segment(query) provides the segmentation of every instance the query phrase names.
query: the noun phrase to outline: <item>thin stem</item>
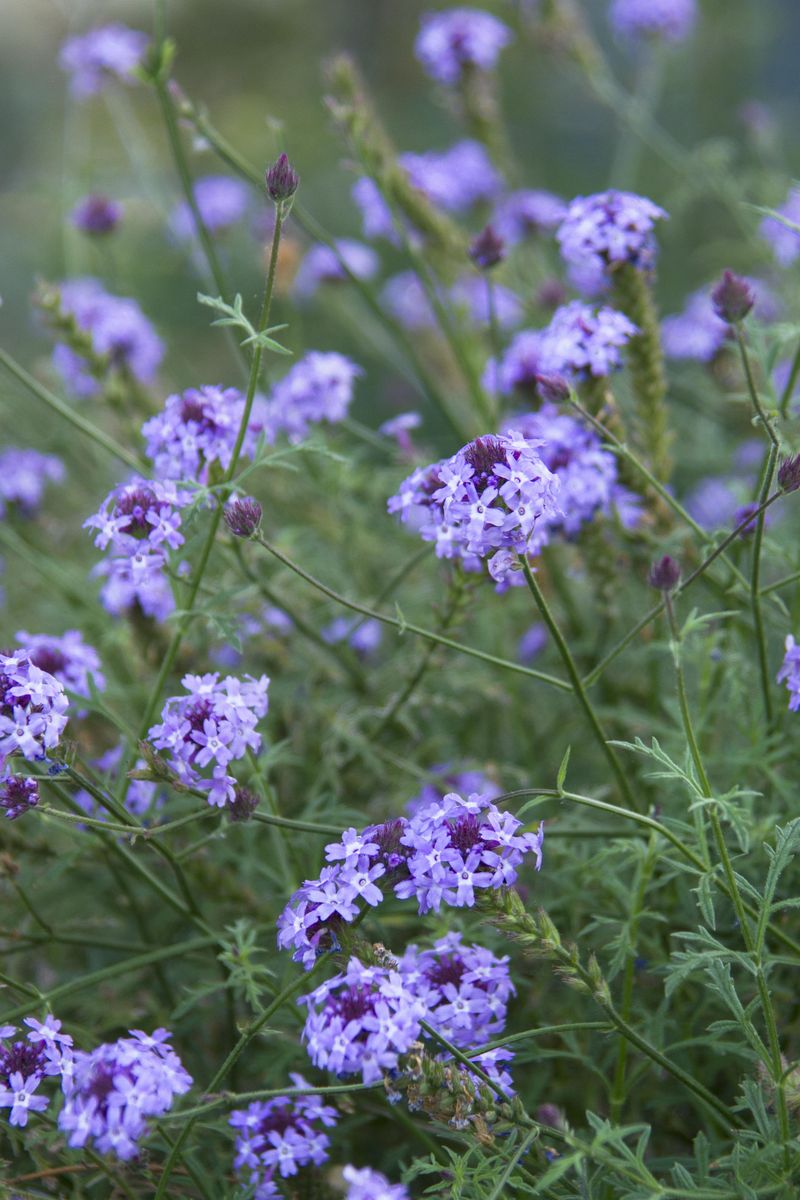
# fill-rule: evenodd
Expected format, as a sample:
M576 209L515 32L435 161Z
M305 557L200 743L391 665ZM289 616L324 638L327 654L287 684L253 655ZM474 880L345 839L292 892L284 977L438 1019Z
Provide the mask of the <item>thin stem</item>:
M759 419L776 452L779 450L779 440L772 423L762 405L754 377L741 321L733 323L733 327L747 384L748 392L754 408Z
M671 598L667 591L664 597L666 611L672 639L672 651L682 723L692 759L704 795L709 799L712 795L703 760L695 733L689 706L682 661L681 646L681 634L676 620ZM701 807L695 806L693 812L696 834L706 864L710 866L710 860L703 813Z
M792 360L788 377L779 401L779 410L781 417L785 419L788 414L788 407L794 391L800 372L800 343L799 343Z
M753 542L750 589L751 606L758 653L763 705L768 729L772 727L773 719L772 694L772 680L770 676L767 647L761 605L760 581L761 563L761 553L766 515L761 511L757 519ZM759 496L759 504L763 503L769 492L773 480L778 454L777 442L773 442L770 447L769 455Z

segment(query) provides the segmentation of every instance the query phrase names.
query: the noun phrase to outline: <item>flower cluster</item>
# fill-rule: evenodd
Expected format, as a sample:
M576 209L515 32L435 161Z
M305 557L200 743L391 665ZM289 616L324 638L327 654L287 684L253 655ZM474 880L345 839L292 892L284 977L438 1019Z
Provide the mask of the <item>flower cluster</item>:
M14 506L25 516L34 515L41 503L47 482L60 482L66 477L63 462L55 456L42 454L32 449L22 449L9 446L0 451L0 518L4 517L8 506Z
M130 1030L131 1036L101 1045L91 1052L76 1052L74 1058L74 1083L58 1118L58 1127L69 1135L69 1147L83 1147L91 1139L100 1153L113 1153L122 1160L133 1159L138 1153L138 1142L148 1131L146 1118L163 1115L171 1107L174 1097L186 1093L193 1082L169 1043L170 1033L164 1029L156 1029L151 1036L137 1030Z
M71 279L59 287L59 305L61 314L72 319L79 333L89 339L91 353L104 359L106 367L125 372L144 385L152 385L164 354L164 345L136 301L108 293L98 280L88 277ZM92 362L70 344L58 344L53 351L53 363L70 389L78 397L89 397L99 393L98 364Z
M168 397L161 413L149 419L142 427L148 457L152 460L159 478L169 480L196 480L208 484L211 469L216 463L224 472L229 466L244 412L245 396L236 389L202 385ZM243 457L253 458L264 421L262 404L253 407L241 450Z
M110 557L95 570L106 578L100 598L108 610L115 615L122 614L137 605L145 615L162 620L173 610L174 601L165 573L169 551L179 548L184 542L181 526L180 510L191 498L169 482L157 482L135 477L129 483L120 485L106 497L98 512L84 522L84 527L96 530L94 545L102 550L110 549Z
M27 650L18 649L9 654L0 653L0 775L4 772L7 761L11 756L17 754L30 761L40 760L57 745L68 719L66 715L68 704L63 685L49 673L36 666Z
M560 224L566 214L567 209L563 199L545 190L530 189L510 192L496 206L492 219L492 226L507 245L513 245L537 234L551 232Z
M466 445L450 458L414 472L388 501L388 510L418 531L423 540L435 542L438 557L462 559L468 569L479 569L480 561L489 557L488 570L497 583L505 580L514 567L514 553L526 554L534 538L537 524L557 515L558 480L542 461L538 443L513 430L506 435L484 436Z
M474 140L462 140L443 152L402 153L397 160L405 170L412 185L422 192L433 204L450 212L459 213L464 212L480 202L495 199L502 186L502 181L483 146Z
M517 870L526 855L532 853L540 867L543 832L518 834L522 823L510 813L502 813L487 795L471 794L465 799L453 792L416 807L410 818L398 818L357 831L354 827L345 831L340 841L325 846L327 863L317 879L308 880L295 892L278 920L278 947L293 950L293 959L310 969L319 953L337 944L337 930L356 919L363 904L375 907L383 901L385 888L401 899L415 897L420 913L439 909L442 903L459 907L475 904L475 888L510 886L517 879Z
M488 71L493 68L501 52L512 40L512 33L506 25L490 14L480 10L468 8L455 8L424 15L415 44L415 54L429 76L438 82L447 85L457 84L466 66Z
M789 709L794 712L800 710L800 647L791 634L786 636L785 645L785 654L783 663L777 676L777 682L785 682L790 695Z
M131 29L119 23L112 23L92 30L85 34L68 38L62 45L59 54L59 64L70 76L70 90L76 97L84 98L102 91L109 79L116 78L130 83L134 70L142 63L149 39L143 32Z
M291 442L298 443L306 438L312 425L323 421L333 423L340 421L346 416L353 397L354 382L363 372L361 368L339 352L308 352L275 386L265 406L264 423L270 440L281 432L286 434Z
M242 219L247 209L249 195L247 185L240 180L228 176L212 175L198 178L193 185L194 199L203 225L213 235L221 234ZM196 235L194 214L188 202L183 199L172 211L169 221L170 230L178 240L188 241Z
M229 773L229 764L245 755L248 749L257 752L261 745L261 736L256 731L257 722L266 715L268 705L267 692L269 681L266 676L238 678L211 673L200 676L187 675L182 679L187 695L169 698L164 705L161 722L150 729L148 737L156 749L168 752L170 765L184 784L207 791L210 804L220 807L234 801L236 781ZM209 768L211 778L199 774Z
M396 971L377 966L366 966L353 956L345 970L298 1000L308 1008L303 1035L310 1058L315 1065L338 1074L360 1074L365 1085L379 1080L383 1074L397 1068L400 1058L420 1037L422 1019L426 1017L425 1005L405 988L401 975Z
M68 1096L72 1090L74 1064L71 1037L60 1032L61 1022L48 1015L43 1023L32 1017L25 1018L24 1023L29 1027L23 1040L12 1040L18 1031L13 1025L0 1026L0 1108L10 1108L9 1123L14 1126L25 1127L30 1112L41 1112L49 1106L49 1098L35 1094L39 1086L46 1077L60 1077L62 1090Z
M255 1199L261 1200L278 1194L273 1180L276 1175L283 1178L297 1174L299 1168L310 1165L319 1166L328 1158L329 1137L318 1126L330 1128L336 1124L338 1116L336 1110L314 1095L301 1096L279 1096L269 1100L252 1102L246 1110L236 1110L231 1113L228 1123L237 1131L234 1166L240 1171L249 1171L249 1184L255 1187ZM300 1074L291 1073L290 1078L294 1088L308 1088L308 1083Z
M346 1165L343 1169L342 1176L348 1188L343 1200L409 1200L409 1193L403 1184L391 1184L385 1175L371 1168L357 1168L352 1165Z
M696 0L613 0L609 14L611 23L616 32L622 36L634 39L651 38L661 38L669 43L683 41L691 32L697 17Z
M596 274L611 272L620 264L627 263L644 271L655 265L656 245L653 231L655 222L668 216L665 211L649 199L630 193L614 190L586 197L578 197L571 201L564 218L556 233L564 260L578 267L590 267Z
M38 783L35 779L13 774L8 774L0 780L0 807L5 813L7 819L15 820L31 809L38 805L40 798Z
M304 256L294 280L293 289L296 296L305 300L315 294L321 284L347 281L347 272L361 280L371 280L377 273L379 265L378 256L371 247L352 239L338 239L335 243L335 249L321 243L313 245Z
M30 634L25 631L17 632L16 643L28 652L32 663L58 680L67 688L79 695L88 697L90 693L89 675L98 691L104 690L105 682L99 657L95 649L84 641L80 631L68 630L63 635L55 636L40 634Z

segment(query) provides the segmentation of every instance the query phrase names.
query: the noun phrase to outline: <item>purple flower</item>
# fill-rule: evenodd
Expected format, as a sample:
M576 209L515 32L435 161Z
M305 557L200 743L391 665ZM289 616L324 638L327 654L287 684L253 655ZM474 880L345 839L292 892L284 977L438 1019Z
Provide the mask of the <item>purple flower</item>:
M465 67L477 67L483 71L491 71L500 55L512 38L511 30L494 16L477 8L449 8L445 12L427 13L423 16L413 51L429 76L437 82L451 85L459 82Z
M258 529L262 518L262 507L259 502L250 497L235 498L225 509L224 518L227 526L234 535L243 538L251 538Z
M343 617L337 617L322 632L323 639L332 644L336 644L346 639L351 647L360 655L367 657L375 653L381 644L383 632L381 623L373 619L360 620Z
M229 467L245 407L245 397L237 389L218 386L205 386L169 396L161 413L148 420L142 427L148 457L152 460L159 478L171 480L198 480L207 484L212 467L217 463L224 472ZM264 401L254 405L241 450L242 456L252 459L264 424Z
M788 266L800 255L800 230L793 228L772 217L767 217L761 222L760 233L771 246L775 257L781 266ZM800 189L792 188L782 206L775 211L795 225L800 225Z
M4 778L0 778L0 806L9 820L16 820L26 812L38 805L40 798L39 788L36 780L13 774L7 774Z
M691 295L681 313L664 318L662 322L662 342L665 354L669 357L695 359L702 362L711 362L730 337L729 325L720 319L714 309L708 289L701 289Z
M646 38L661 38L667 42L681 42L692 32L697 16L696 0L612 0L609 13L609 18L614 29L619 35L636 40Z
M247 185L240 180L228 176L213 175L197 178L193 185L194 197L203 224L212 235L221 234L242 219L247 210L249 195ZM196 235L194 215L187 201L183 200L176 205L169 218L169 226L174 236L182 241L188 241Z
M369 280L375 276L379 268L378 256L372 248L360 242L350 239L338 239L335 243L335 250L324 244L314 244L304 256L294 280L293 289L298 298L307 299L314 295L321 284L345 282L349 279L341 263L359 280Z
M701 481L686 498L685 503L688 512L697 523L709 530L721 528L730 524L740 502L738 495L739 483L733 478L722 476L711 476Z
M75 227L91 236L104 236L112 232L117 226L122 216L123 210L122 205L102 195L90 195L85 197L77 203L70 214L70 218Z
M667 217L666 212L649 199L627 192L609 191L572 200L556 235L566 262L581 267L588 266L598 273L612 271L617 264L628 263L639 269L648 270L654 265L656 254L654 227L656 221Z
M442 801L445 795L454 792L466 794L478 793L491 799L495 799L502 794L502 789L482 771L476 770L453 771L449 764L440 764L431 768L430 775L434 778L424 784L417 795L409 800L406 806L407 813L412 816L428 806Z
M363 369L344 356L335 352L311 351L291 368L287 374L275 385L264 407L264 422L268 440L273 440L277 433L284 432L292 443L302 442L308 435L312 425L321 422L336 423L346 417L353 395L354 380L363 374Z
M68 701L62 684L54 677L34 664L27 650L18 649L9 654L0 654L0 775L4 772L7 761L15 753L30 761L42 760L58 743L66 725Z
M536 622L528 628L519 641L517 649L517 657L523 664L528 664L534 661L546 646L548 639L547 629L542 622Z
M10 1107L9 1123L13 1126L23 1127L27 1124L29 1111L40 1112L47 1108L49 1102L46 1097L33 1095L41 1081L41 1077L33 1076L24 1077L19 1071L9 1075L9 1086L7 1090L0 1090L0 1107Z
M317 1095L291 1097L279 1096L265 1102L255 1101L245 1110L233 1110L228 1122L237 1132L234 1164L237 1170L249 1170L249 1184L256 1187L256 1196L269 1195L264 1189L270 1186L275 1175L283 1178L296 1174L299 1168L311 1165L320 1166L328 1157L330 1139L318 1126L330 1128L337 1124L338 1114L335 1109L324 1104ZM295 1088L308 1088L308 1082L299 1073L291 1073L290 1078Z
M82 1147L92 1141L99 1153L112 1153L122 1160L132 1159L139 1153L138 1141L148 1133L147 1118L161 1115L169 1110L175 1097L189 1090L193 1081L166 1040L170 1037L166 1030L156 1030L152 1037L132 1029L131 1037L100 1045L90 1053L80 1051L75 1054L74 1085L59 1115L58 1127L67 1134L69 1147Z
M245 756L248 750L259 752L262 740L256 729L259 720L265 716L268 708L267 690L269 681L263 674L258 680L248 675L241 679L231 676L220 679L218 672L201 676L187 675L182 679L187 695L169 698L164 705L161 722L150 729L148 737L156 749L166 751L170 765L185 785L207 791L209 804L221 807L235 798L236 779L227 770L232 762ZM200 773L210 771L210 777Z
M561 198L547 191L534 189L514 192L507 195L498 203L494 211L492 223L497 232L508 245L513 245L538 234L553 231L566 216L567 206Z
M403 1184L391 1184L387 1177L377 1171L367 1167L359 1169L351 1165L345 1165L341 1174L348 1188L343 1200L409 1200L409 1193Z
M794 712L800 710L800 645L796 644L791 634L785 638L785 655L783 663L777 676L777 682L785 682L790 695L789 710Z
M437 319L428 297L416 273L410 270L398 273L387 280L381 290L381 297L384 307L398 323L408 329L416 331L436 328Z
M537 331L524 331L515 338L502 358L497 373L497 384L506 395L515 390L537 389L540 376L562 375L576 380L605 377L622 367L621 351L638 330L625 315L609 307L594 308L580 301L574 301L557 309L547 327Z
M434 204L450 212L462 213L480 202L494 199L503 183L482 144L472 140L464 140L441 152L432 151L422 154L405 153L400 155L398 161L405 170L412 185L421 191Z
M473 275L457 282L449 292L453 305L466 307L473 322L482 325L489 325L491 315L486 279ZM517 295L504 285L493 282L491 285L495 319L500 329L505 330L519 325L524 315L523 305Z
M49 1098L34 1094L45 1078L60 1077L65 1096L71 1091L73 1061L71 1036L60 1033L61 1023L49 1014L43 1023L32 1017L24 1018L27 1026L26 1040L12 1040L17 1031L14 1026L0 1027L0 1107L8 1107L10 1125L26 1126L29 1112L43 1111L49 1104Z
M68 630L63 635L53 636L42 634L30 634L22 630L16 634L17 644L29 652L32 663L58 680L67 688L87 698L90 693L89 678L90 674L95 688L100 692L106 688L99 657L95 649L83 641L81 633L75 630Z
M399 448L405 455L409 456L413 455L413 445L410 432L420 427L423 418L417 411L409 411L383 422L379 427L377 431L387 437L394 438Z
M149 39L143 32L131 29L119 23L112 23L92 30L83 35L70 37L62 44L59 55L59 64L70 76L70 90L77 98L84 98L102 91L109 79L115 78L127 83L132 82L134 69L142 64Z
M391 210L374 180L367 176L357 179L351 190L351 197L361 212L363 235L368 238L382 238L395 245L400 244L400 239Z
M513 551L524 555L533 543L537 524L557 514L558 481L541 459L538 441L531 441L513 429L506 434L477 438L449 459L415 471L388 501L388 510L419 533L423 540L435 542L437 557L462 559L468 569L478 569L482 560L490 559L489 570L498 583L513 571Z
M25 516L33 516L41 504L47 482L61 482L65 477L65 469L61 460L55 456L42 454L32 449L24 449L8 446L0 451L0 518L5 517L7 506L13 505Z

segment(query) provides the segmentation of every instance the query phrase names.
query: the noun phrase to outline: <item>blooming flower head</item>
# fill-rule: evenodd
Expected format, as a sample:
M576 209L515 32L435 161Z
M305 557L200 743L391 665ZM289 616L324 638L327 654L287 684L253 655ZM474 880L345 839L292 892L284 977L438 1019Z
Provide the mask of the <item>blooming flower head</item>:
M491 799L495 799L502 794L502 789L481 770L453 770L449 764L440 764L431 768L430 774L432 778L422 786L418 794L409 800L406 806L407 814L413 815L428 806L441 801L446 794L454 792L465 794L478 793Z
M496 207L492 219L492 226L508 245L513 245L538 234L552 231L560 224L566 214L567 207L561 198L547 191L533 189L513 192L502 198Z
M167 1042L171 1035L165 1029L157 1029L151 1036L137 1030L130 1031L132 1036L101 1045L89 1053L80 1051L75 1053L74 1085L59 1115L57 1126L68 1135L69 1147L82 1147L91 1141L100 1153L112 1153L122 1160L130 1160L139 1153L138 1142L148 1133L147 1118L160 1116L169 1110L175 1097L188 1091L192 1083L178 1056Z
M785 645L785 654L783 663L777 676L777 682L785 682L790 695L789 710L796 713L800 708L800 647L791 634L786 636Z
M194 198L203 224L211 235L219 235L241 220L247 210L249 195L247 184L238 179L221 175L212 175L197 178L193 183ZM169 218L169 226L175 237L182 241L187 241L196 236L194 215L188 201L184 200L176 205Z
M409 1200L409 1193L403 1184L392 1184L385 1175L368 1167L358 1169L351 1165L346 1165L343 1169L342 1175L347 1187L344 1200Z
M573 379L600 378L610 374L622 367L621 351L639 330L621 311L605 306L596 309L578 300L558 308L543 333L541 363L544 374L562 374Z
M92 29L85 34L71 37L62 44L59 55L59 64L70 76L70 89L73 95L81 99L102 91L110 79L114 78L131 83L133 70L142 64L149 39L145 33L131 29L118 22Z
M87 698L90 694L89 675L98 691L104 690L105 682L99 657L95 649L83 641L81 633L75 630L69 630L62 635L30 634L22 630L16 634L17 644L29 652L31 661L38 667L60 681L67 688Z
M0 775L4 772L7 760L13 755L18 755L30 761L40 760L57 745L67 722L66 712L68 704L62 683L47 672L36 666L28 650L18 649L8 654L0 654Z
M154 747L167 753L169 763L184 784L207 791L210 804L221 807L235 799L236 780L229 772L230 764L243 757L249 749L257 753L263 740L255 730L259 720L265 716L268 708L267 690L269 682L266 676L240 678L213 673L200 676L186 675L182 681L187 694L169 698L164 705L161 722L150 729L148 736Z
M0 518L4 517L8 506L14 506L23 516L33 516L41 504L47 482L61 482L66 477L63 462L55 456L42 454L35 450L8 446L0 450Z
M789 266L800 254L800 231L772 217L767 217L761 222L760 233L771 246L776 259L781 266ZM795 225L800 225L800 189L792 187L785 202L776 212Z
M75 227L91 236L104 236L112 232L117 226L122 216L122 205L102 195L93 194L85 197L77 203L70 214L70 218Z
M60 1077L64 1094L70 1092L73 1066L72 1038L68 1035L60 1033L61 1022L48 1015L43 1023L31 1017L25 1019L25 1039L16 1039L17 1029L13 1026L0 1027L0 1108L9 1108L9 1124L24 1128L31 1112L42 1112L49 1104L48 1096L36 1094L39 1085L47 1078Z
M473 8L454 8L441 12L424 14L415 44L415 54L428 75L439 83L450 85L458 83L465 68L474 67L487 71L493 68L501 52L512 39L511 29L491 14Z
M312 425L321 422L336 423L346 416L353 397L354 382L363 372L362 368L344 356L335 352L311 351L298 361L274 387L265 406L265 422L271 437L283 431L294 444L303 440L308 436Z
M38 805L40 798L38 782L34 779L14 774L7 774L0 779L0 807L5 813L6 818L10 820L16 820L26 812Z
M456 213L464 212L480 202L494 199L503 184L483 145L473 140L464 140L441 152L431 151L423 154L403 153L397 159L406 172L412 185L425 194L432 203L448 211Z
M255 1101L244 1110L233 1110L228 1123L237 1131L235 1165L238 1170L250 1170L249 1183L256 1188L256 1196L269 1193L259 1191L272 1183L274 1176L285 1177L295 1175L300 1168L310 1165L319 1166L327 1159L330 1139L320 1126L330 1128L336 1124L338 1117L336 1109L323 1103L319 1096L279 1096L267 1101ZM290 1078L294 1087L305 1088L309 1086L301 1074L291 1073Z
M224 471L229 467L245 407L245 397L237 389L214 386L202 386L169 396L161 413L149 419L142 427L148 457L153 461L155 472L160 479L209 481L209 471L215 463ZM261 427L262 407L255 405L240 452L246 459L254 456Z
M678 42L684 40L691 32L697 17L696 0L612 0L609 15L612 26L619 35L636 40L648 38L659 38L667 42Z
M398 1066L399 1059L420 1036L420 1022L426 1015L424 1003L407 991L398 972L375 966L365 966L353 956L344 971L297 1001L307 1006L308 1011L303 1034L311 1060L316 1066L341 1075L359 1074L365 1084L373 1083Z
M645 271L654 265L656 253L654 226L656 221L667 217L666 212L647 198L621 191L609 191L585 197L578 197L571 202L556 235L565 261L580 268L588 267L598 273L610 273L620 264L627 263Z
M352 275L361 280L373 279L379 268L378 256L372 248L358 241L350 239L338 239L335 243L335 250L324 244L315 244L308 250L301 263L294 281L293 289L298 298L307 299L316 293L321 284L346 282L348 277L342 263Z
M388 510L418 531L423 540L435 542L438 557L463 559L468 568L478 569L482 560L489 559L489 572L498 583L512 571L514 553L526 554L538 524L557 513L558 480L543 462L539 452L540 443L510 429L509 434L487 435L468 444L451 458L415 471L388 502Z

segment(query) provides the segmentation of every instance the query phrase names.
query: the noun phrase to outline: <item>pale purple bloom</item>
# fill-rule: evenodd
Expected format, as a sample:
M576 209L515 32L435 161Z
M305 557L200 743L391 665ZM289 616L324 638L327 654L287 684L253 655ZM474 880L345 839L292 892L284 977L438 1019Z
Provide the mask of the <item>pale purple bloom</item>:
M370 280L376 275L379 268L379 260L375 251L363 243L350 239L338 239L335 243L335 250L327 245L320 243L314 245L308 250L299 267L293 285L294 294L303 299L307 299L314 295L321 284L346 282L349 278L342 264L359 280Z
M27 650L17 649L8 654L0 653L0 774L4 773L7 761L13 755L19 755L29 761L44 759L48 751L56 747L67 723L66 714L68 703L62 683L52 675L36 666Z
M248 185L238 179L221 175L213 175L197 178L193 185L194 196L202 223L212 235L221 234L241 220L246 213L249 197ZM183 241L190 240L196 233L194 215L187 201L183 200L174 208L169 220L170 229L176 238Z
M760 224L760 234L768 241L779 264L785 267L794 262L800 253L800 230L791 227L772 217L767 217ZM795 225L800 226L800 189L792 188L782 206L775 211Z
M697 16L696 0L612 0L609 12L609 18L613 27L618 34L631 39L659 38L669 42L678 42L683 40L692 32Z
M118 225L123 213L122 205L105 196L92 194L85 197L77 203L71 211L70 218L75 227L91 236L104 236L112 232Z
M735 478L723 476L711 476L703 480L690 492L685 501L685 507L694 520L700 525L709 530L719 529L730 524L741 501L740 484Z
M387 280L381 290L382 303L389 313L405 328L416 331L435 328L437 323L436 315L424 288L415 272L409 270L398 273Z
M537 622L529 627L520 639L517 648L517 657L523 664L528 664L535 660L545 647L548 640L547 630L543 623Z
M627 263L645 271L654 265L656 254L654 227L656 221L667 217L666 212L647 198L629 192L613 191L572 199L556 235L565 261L580 267L589 266L597 272L611 272L618 264Z
M511 30L502 22L487 12L471 8L453 8L440 12L424 14L415 44L415 54L428 75L438 82L447 85L457 84L466 66L488 71L494 67L501 52L512 39Z
M413 452L413 445L411 437L411 432L422 424L422 417L417 411L409 411L398 415L382 423L378 428L378 432L387 437L394 438L400 450L405 454L410 456Z
M381 623L373 619L362 620L344 617L337 617L321 632L324 640L334 645L347 639L350 646L361 656L368 657L375 653L381 644L383 632Z
M501 199L495 209L491 224L508 245L513 245L537 234L552 232L566 216L567 206L561 198L545 190L532 189L513 192Z
M397 160L405 170L412 185L422 192L434 204L450 212L462 213L480 202L493 199L502 187L502 181L483 146L475 140L464 140L441 152L431 151L422 154L402 153Z
M332 1107L324 1104L320 1097L312 1095L279 1096L267 1101L254 1101L244 1110L233 1110L228 1122L237 1132L234 1165L241 1172L247 1172L250 1185L256 1187L256 1197L279 1193L269 1190L276 1175L282 1178L296 1174L299 1168L312 1165L317 1167L327 1160L330 1139L319 1126L331 1128L338 1122L338 1112ZM297 1088L309 1087L307 1081L297 1072L289 1075L293 1086Z
M75 630L68 630L62 635L30 634L22 630L16 634L16 643L29 652L31 661L39 668L49 673L66 687L82 696L90 695L89 675L98 691L104 691L105 682L99 657L95 649L83 641L81 633Z
M224 471L229 467L245 408L245 396L237 389L218 386L204 386L168 396L161 413L149 419L141 428L146 442L146 453L153 462L156 474L163 479L208 482L211 469L215 464ZM264 401L254 404L240 453L243 457L253 459L264 421Z
M62 45L59 54L59 64L70 76L70 90L77 98L84 98L102 91L110 79L115 78L127 83L132 82L134 69L142 64L149 39L145 33L131 29L119 23L112 23L67 39Z
M400 238L391 209L382 194L378 186L372 178L365 176L356 181L351 190L351 195L361 214L363 234L368 238L382 238L395 245L400 244Z
M622 367L621 351L638 331L636 326L621 312L606 306L595 309L580 301L574 301L557 309L547 327L541 331L539 362L541 372L546 375L564 375L578 380L605 377Z
M347 1164L343 1169L342 1175L347 1187L344 1200L409 1200L409 1193L403 1184L392 1184L385 1175L369 1167L359 1168Z
M41 1082L41 1078L35 1075L24 1077L19 1071L8 1075L8 1089L0 1090L0 1107L10 1107L9 1122L12 1126L24 1127L27 1123L29 1112L40 1112L47 1108L49 1102L46 1097L33 1095Z
M279 432L285 433L291 443L301 442L307 437L313 425L321 422L336 423L346 417L352 400L355 380L363 373L363 369L340 353L311 351L291 368L287 374L274 386L264 407L263 420L267 439L272 441Z
M488 288L491 287L494 317L500 329L505 330L518 326L521 322L524 314L522 302L517 295L504 285L492 282L487 285L487 280L483 277L472 275L457 282L451 290L450 294L453 305L465 307L474 323L481 325L489 325L491 317Z
M14 506L23 516L33 516L41 504L47 482L62 482L65 477L65 469L61 460L55 456L42 454L35 450L8 446L0 450L0 518L4 517L8 506Z
M65 1096L71 1091L73 1059L71 1036L60 1033L61 1023L49 1014L43 1023L32 1017L25 1018L25 1024L30 1027L25 1031L26 1040L12 1040L17 1031L13 1025L0 1027L0 1107L10 1108L9 1123L19 1127L25 1127L30 1112L40 1112L48 1107L49 1097L34 1094L44 1079L59 1077Z
M694 359L703 362L711 362L732 334L729 325L718 317L714 310L708 289L700 289L689 297L681 313L665 317L662 322L662 344L667 357Z
M800 708L800 647L790 633L785 640L785 656L780 670L777 676L777 682L785 682L790 695L789 710L796 713Z

